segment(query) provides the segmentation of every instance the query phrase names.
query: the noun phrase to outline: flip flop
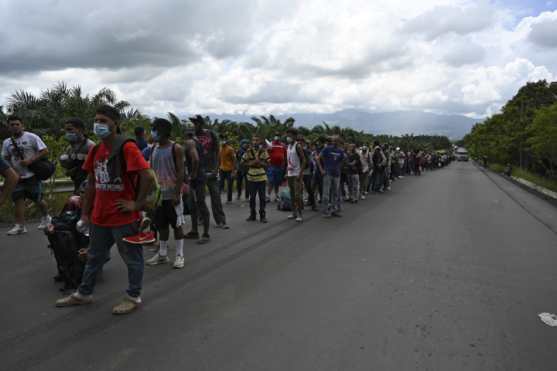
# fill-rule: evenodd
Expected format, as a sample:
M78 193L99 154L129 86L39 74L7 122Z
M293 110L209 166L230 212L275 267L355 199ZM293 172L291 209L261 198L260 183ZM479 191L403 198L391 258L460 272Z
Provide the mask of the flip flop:
M131 244L138 245L145 245L154 243L156 240L155 233L151 231L152 232L141 232L135 235L129 236L122 238L123 241Z

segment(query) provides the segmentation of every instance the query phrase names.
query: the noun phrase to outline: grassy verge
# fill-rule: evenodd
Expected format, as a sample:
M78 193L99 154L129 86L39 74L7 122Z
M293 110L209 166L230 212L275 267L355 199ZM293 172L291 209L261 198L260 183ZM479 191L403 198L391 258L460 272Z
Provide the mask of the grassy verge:
M500 164L490 164L489 167L489 169L497 173L503 173L505 170L505 166L504 166Z
M553 191L557 193L557 180L545 178L527 171L523 169L519 168L514 168L512 174L512 175L529 181L537 185Z
M45 194L45 195L51 215L57 215L60 211L65 203L70 194L71 193L49 193ZM0 207L0 223L14 223L14 212L13 203L8 202ZM27 220L40 218L40 214L38 210L35 205L31 203L27 203L26 213L26 218Z
M531 182L537 185L553 191L557 193L557 180L545 178L518 167L513 167L512 176L520 178ZM505 170L505 166L500 164L490 164L489 167L492 171L499 173L503 173Z

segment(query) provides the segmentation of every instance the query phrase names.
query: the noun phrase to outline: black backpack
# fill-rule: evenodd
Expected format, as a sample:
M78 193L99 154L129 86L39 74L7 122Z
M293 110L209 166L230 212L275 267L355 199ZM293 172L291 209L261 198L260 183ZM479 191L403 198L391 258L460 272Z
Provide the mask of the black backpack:
M57 262L58 272L64 283L64 289L74 289L78 287L80 283L85 265L85 261L80 259L79 252L80 248L87 248L89 244L89 238L77 231L76 226L81 216L81 210L63 210L60 215L52 218L52 229L45 231L49 242L49 247L52 251Z
M43 181L47 180L53 176L56 170L56 165L52 162L45 158L40 159L35 161L28 166L28 168L34 175L39 181ZM23 161L24 157L23 150L19 147L13 138L11 138L12 145L19 158Z

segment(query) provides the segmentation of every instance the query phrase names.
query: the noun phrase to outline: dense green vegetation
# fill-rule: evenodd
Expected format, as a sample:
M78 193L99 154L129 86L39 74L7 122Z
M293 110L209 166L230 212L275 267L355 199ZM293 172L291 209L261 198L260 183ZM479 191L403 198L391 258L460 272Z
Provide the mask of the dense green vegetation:
M489 163L510 164L523 170L523 173L536 175L551 181L557 179L557 82L538 81L533 83L528 83L503 107L501 112L474 126L471 132L462 140L474 158L486 158Z
M109 89L102 89L93 96L84 95L80 86L70 87L63 83L59 83L52 88L44 91L37 96L25 91L17 91L10 98L4 108L0 105L0 137L7 137L6 117L7 113L14 113L23 118L27 129L40 134L48 145L53 158L57 158L66 145L61 134L64 119L70 117L78 117L85 121L91 131L95 108L102 103L112 104L120 110L123 116L122 129L130 135L135 127L141 126L147 129L150 124L150 118L140 112L125 101L117 99L116 94ZM311 128L297 127L308 140L314 140L330 135L338 135L348 142L371 145L376 139L382 143L389 143L407 150L441 150L450 148L449 138L442 136L416 136L412 135L394 136L376 135L338 126L332 126L326 123L319 123ZM288 128L294 126L295 122L292 117L282 121L272 115L252 118L251 122L238 122L226 120L213 120L209 117L205 117L206 124L221 136L226 137L233 143L238 144L241 139L249 138L255 133L270 139L276 133L284 134ZM184 127L191 124L187 119L183 119L172 113L168 113L167 118L173 123L173 137L179 140L183 137Z

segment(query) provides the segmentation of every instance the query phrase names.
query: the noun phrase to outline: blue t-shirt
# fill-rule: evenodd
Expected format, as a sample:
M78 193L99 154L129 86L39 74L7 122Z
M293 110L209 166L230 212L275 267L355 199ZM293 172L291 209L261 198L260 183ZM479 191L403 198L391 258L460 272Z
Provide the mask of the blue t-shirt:
M146 150L144 149L148 147L148 144L144 138L140 137L138 138L136 138L136 143L138 147L140 150L141 151Z
M153 146L148 145L141 151L143 156L146 161L149 161L152 153Z
M0 174L4 174L4 172L10 168L9 164L1 157L0 158Z
M335 177L340 176L342 164L345 157L344 151L340 148L332 146L326 146L321 152L321 156L323 163L326 176L327 175L333 176Z

